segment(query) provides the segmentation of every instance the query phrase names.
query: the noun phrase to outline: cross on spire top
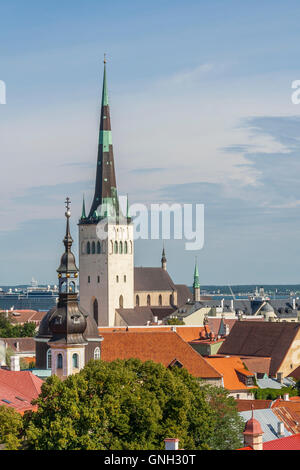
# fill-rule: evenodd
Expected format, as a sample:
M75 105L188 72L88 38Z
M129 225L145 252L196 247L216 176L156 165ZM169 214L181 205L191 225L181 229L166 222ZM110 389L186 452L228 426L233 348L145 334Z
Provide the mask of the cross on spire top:
M69 197L67 197L65 202L65 206L67 210L65 214L67 218L68 217L69 218L71 214L70 209L70 207L71 201Z

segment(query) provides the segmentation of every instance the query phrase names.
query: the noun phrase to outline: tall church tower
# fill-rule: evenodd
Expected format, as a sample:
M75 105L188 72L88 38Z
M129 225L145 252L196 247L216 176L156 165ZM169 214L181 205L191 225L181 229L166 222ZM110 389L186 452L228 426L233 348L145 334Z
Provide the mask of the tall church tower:
M120 308L134 308L134 262L133 225L128 214L123 215L119 206L115 173L111 130L110 113L108 101L106 74L106 63L104 59L104 70L101 113L95 189L94 198L87 217L84 200L82 214L79 225L80 304L82 308L91 313L99 326L114 326L115 320L115 309Z

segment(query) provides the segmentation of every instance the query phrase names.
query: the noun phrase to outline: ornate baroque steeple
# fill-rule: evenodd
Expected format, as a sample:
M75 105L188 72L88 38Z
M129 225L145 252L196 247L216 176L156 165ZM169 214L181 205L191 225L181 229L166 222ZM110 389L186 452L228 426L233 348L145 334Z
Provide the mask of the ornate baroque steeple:
M114 163L111 129L110 113L108 101L107 83L106 76L106 60L104 57L104 70L101 112L99 138L98 147L97 168L95 190L93 202L86 222L91 223L97 223L100 218L106 217L112 215L118 215L119 211Z
M53 336L49 343L80 344L87 343L83 335L87 325L86 315L81 312L78 305L78 295L76 289L76 280L78 276L78 269L75 261L75 257L71 250L73 240L70 233L69 219L71 215L70 206L70 199L66 198L66 233L63 242L65 247L65 251L62 255L59 268L57 269L59 281L59 297L57 307L49 320L49 327Z

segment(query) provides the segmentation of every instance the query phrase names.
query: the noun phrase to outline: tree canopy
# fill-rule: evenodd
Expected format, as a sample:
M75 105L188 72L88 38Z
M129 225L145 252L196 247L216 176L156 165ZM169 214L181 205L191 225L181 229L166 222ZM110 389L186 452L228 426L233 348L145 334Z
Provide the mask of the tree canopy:
M176 317L175 317L168 319L167 324L170 325L185 325L185 322L182 320Z
M5 317L5 314L0 314L0 338L10 338L27 337L31 337L35 336L36 332L36 326L34 322L27 322L23 324L25 325L14 324L10 319Z
M69 376L64 382L55 376L49 377L42 387L41 394L35 402L38 406L38 412L25 412L24 425L27 448L39 450L94 450L152 450L164 448L164 439L170 437L180 438L180 446L186 449L233 449L241 446L240 436L244 425L238 414L233 400L224 389L201 384L184 369L177 368L167 369L160 364L149 361L144 363L137 359L128 359L108 363L101 361L91 361L78 374Z
M0 445L3 445L6 450L15 450L19 449L21 442L21 436L23 428L22 418L20 414L16 412L13 408L9 408L5 406L0 406Z

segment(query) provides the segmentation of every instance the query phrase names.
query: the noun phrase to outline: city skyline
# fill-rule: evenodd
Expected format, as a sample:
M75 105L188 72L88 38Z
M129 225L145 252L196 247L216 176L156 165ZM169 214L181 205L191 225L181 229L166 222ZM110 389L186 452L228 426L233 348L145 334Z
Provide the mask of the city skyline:
M294 14L284 5L254 2L250 7L231 0L225 5L218 1L212 6L200 2L188 1L189 8L176 1L143 6L134 1L109 5L103 2L90 1L90 10L75 1L70 10L65 3L53 12L33 1L25 5L17 1L2 7L2 17L7 20L0 33L2 60L0 79L6 82L8 103L0 106L0 150L5 166L1 188L1 210L0 253L2 264L0 284L29 284L32 275L42 283L55 282L59 249L63 234L63 201L67 195L72 198L72 230L76 256L78 239L76 224L80 216L83 193L89 206L94 188L101 89L103 52L107 53L109 91L118 193L128 195L131 203L199 203L205 205L205 245L201 251L184 251L184 241L165 241L168 270L176 282L191 285L196 254L198 258L200 284L298 284L300 253L297 249L300 230L300 192L298 188L300 107L292 103L292 82L300 77L293 47L299 37L296 14L300 8L297 2L288 2ZM138 240L136 244L135 265L159 266L163 240Z

